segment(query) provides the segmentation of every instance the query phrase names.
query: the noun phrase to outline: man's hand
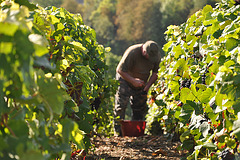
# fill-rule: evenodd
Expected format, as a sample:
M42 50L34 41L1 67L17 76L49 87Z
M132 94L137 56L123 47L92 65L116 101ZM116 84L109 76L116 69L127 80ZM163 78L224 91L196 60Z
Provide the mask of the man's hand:
M145 82L142 80L138 78L135 78L131 76L126 72L120 71L122 70L117 69L117 71L116 69L117 73L119 73L123 79L130 83L135 87L137 88L144 87L145 87Z
M133 82L133 86L137 88L142 87L146 86L145 85L144 81L138 78L135 78Z

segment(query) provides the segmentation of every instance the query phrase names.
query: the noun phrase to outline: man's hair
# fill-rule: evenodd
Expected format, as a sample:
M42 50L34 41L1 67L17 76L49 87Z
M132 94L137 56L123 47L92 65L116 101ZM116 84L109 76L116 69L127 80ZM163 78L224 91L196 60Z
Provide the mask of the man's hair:
M156 42L149 40L151 41L146 41L144 45L145 48L149 56L149 60L153 62L155 62L159 61L160 58L160 54L158 44Z

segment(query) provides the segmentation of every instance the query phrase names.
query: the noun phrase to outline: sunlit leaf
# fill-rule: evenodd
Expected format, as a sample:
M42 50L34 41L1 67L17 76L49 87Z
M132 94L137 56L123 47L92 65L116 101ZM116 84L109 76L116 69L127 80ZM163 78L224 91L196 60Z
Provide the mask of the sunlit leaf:
M202 146L209 149L210 150L214 150L218 147L213 143L210 142L206 143Z
M229 38L228 40L227 38L226 45L226 49L230 51L234 49L234 48L238 46L239 42L239 40L233 38Z
M205 14L209 12L213 11L213 9L211 5L206 5L203 9L202 13Z
M171 81L170 85L171 91L172 91L174 95L178 95L179 91L179 87L180 87L178 82L174 81Z
M65 99L66 100L70 98L69 97L67 94L68 93L61 88L59 88L59 86L58 81L52 78L48 78L48 80L40 70L38 73L39 74L38 76L39 94L41 100L49 111L50 112L59 114L62 113Z
M163 49L166 53L172 44L173 42L173 41L171 41L167 42L163 47Z
M49 15L50 20L51 18L51 23L54 24L59 23L60 22L60 18L59 20L55 15Z
M1 22L0 25L0 29L1 27L0 32L1 34L10 35L8 36L13 36L17 30L18 29L18 25L14 24L12 24L5 22L6 23Z
M212 94L212 90L209 88L208 88L202 92L199 98L202 104L203 103L208 103L210 100Z
M184 103L186 103L186 100L194 100L195 98L195 97L192 93L192 91L188 88L183 88L182 90L181 88L180 96L180 100Z
M73 139L79 147L79 148L84 149L85 149L85 146L83 140L85 133L82 131L78 129L78 126L75 122L74 124L74 128L72 132L71 133Z
M175 53L174 56L175 58L179 58L180 55L184 53L180 45L177 46L173 48L173 52Z
M8 54L12 52L12 50L13 44L9 42L0 42L0 53Z
M199 130L199 131L202 133L203 137L207 137L208 134L210 129L210 124L209 126L208 122L204 122L200 125Z
M79 42L74 41L70 43L75 47L73 48L75 48L85 53L86 53L89 51Z

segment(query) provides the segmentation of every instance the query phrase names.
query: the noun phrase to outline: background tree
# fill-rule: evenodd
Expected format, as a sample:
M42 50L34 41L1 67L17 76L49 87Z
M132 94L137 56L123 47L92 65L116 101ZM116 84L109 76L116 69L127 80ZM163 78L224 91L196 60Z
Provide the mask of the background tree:
M147 38L147 39L151 37L152 36L148 34L147 29L149 27L149 20L153 15L151 14L153 6L153 0L143 0L139 1L131 0L133 1L126 0L122 0L124 1L118 1L116 15L117 13L117 17L115 23L117 26L117 36L119 40L125 40L131 43L139 42L142 41Z
M76 0L52 0L48 2L41 0L32 0L44 6L48 5L52 5L64 7L72 13L79 13L81 14L86 25L90 26L96 31L96 35L99 42L105 46L111 47L112 53L118 55L122 55L125 49L129 46L136 43L141 43L147 40L151 39L156 41L160 45L160 49L166 42L164 37L164 33L167 29L167 25L168 26L173 24L178 25L182 23L191 15L195 12L200 9L207 4L214 6L216 2L222 1L220 0L204 0L200 1L194 0L182 0L178 1L170 0L84 0L83 4L79 3L78 5ZM59 5L60 1L63 3ZM56 4L51 3L55 2Z
M115 23L117 30L117 35L116 39L119 44L121 45L115 44L115 47L119 47L116 54L122 55L125 49L130 45L136 43L142 43L147 40L152 39L158 41L158 36L156 36L156 35L158 31L158 35L161 28L159 24L159 19L161 15L159 11L159 7L160 3L153 0L143 0L139 1L131 0L132 1L126 0L120 0L122 1L118 1L116 9L116 18Z
M202 1L197 0L193 0L193 7L190 12L190 16L191 15L200 9L201 9L207 4L212 5L210 6L215 6L217 2L220 2L222 0L200 0Z
M87 25L92 26L91 23L90 16L91 18L92 13L96 10L97 10L98 7L100 2L99 0L84 0L84 5L83 16L82 14L83 18L83 19Z
M117 0L104 0L100 2L98 7L97 10L93 11L90 17L89 18L91 22L91 25L95 30L97 34L97 38L99 41L100 42L109 46L110 45L113 43L114 43L115 31L114 21L116 9L116 4Z
M178 1L172 0L165 0L161 1L162 5L161 4L160 10L162 14L162 25L166 27L170 25L175 25L183 23L187 18L190 12L190 9L194 7L193 6L192 0L182 0Z
M43 7L51 6L60 7L63 2L63 0L46 0L48 1L44 0L28 0Z
M85 12L82 11L84 11L83 6L81 3L77 2L77 0L64 0L62 4L61 3L61 7L65 8L67 10L71 13L78 14L76 13L80 13L81 15Z

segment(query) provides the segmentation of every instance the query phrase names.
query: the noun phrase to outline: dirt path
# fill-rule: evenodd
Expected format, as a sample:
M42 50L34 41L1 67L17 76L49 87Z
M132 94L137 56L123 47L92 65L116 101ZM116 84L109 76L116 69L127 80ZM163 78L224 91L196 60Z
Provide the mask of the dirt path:
M95 150L92 150L86 158L86 160L151 160L155 159L160 160L179 160L183 157L185 153L177 148L180 144L179 142L175 142L169 141L165 138L162 136L154 136L144 135L146 136L138 137L112 137L108 138L102 137L103 138L97 137L92 139L92 142L95 146Z

